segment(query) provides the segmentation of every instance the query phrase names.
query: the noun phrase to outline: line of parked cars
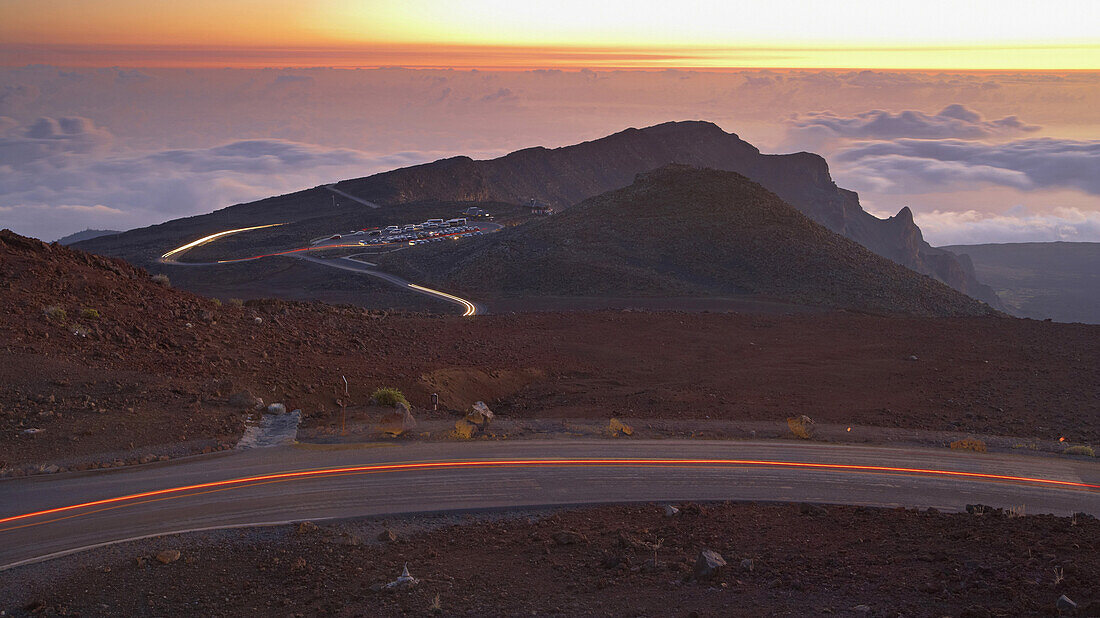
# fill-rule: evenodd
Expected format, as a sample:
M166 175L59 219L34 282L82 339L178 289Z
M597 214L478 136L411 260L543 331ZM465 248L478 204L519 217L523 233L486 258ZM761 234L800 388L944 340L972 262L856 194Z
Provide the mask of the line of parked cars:
M479 227L467 225L467 218L457 218L449 220L431 219L419 224L408 224L403 226L393 225L382 228L368 228L350 233L357 236L364 235L368 237L357 242L361 245L372 245L408 242L410 245L441 241L448 237L455 238L484 234Z

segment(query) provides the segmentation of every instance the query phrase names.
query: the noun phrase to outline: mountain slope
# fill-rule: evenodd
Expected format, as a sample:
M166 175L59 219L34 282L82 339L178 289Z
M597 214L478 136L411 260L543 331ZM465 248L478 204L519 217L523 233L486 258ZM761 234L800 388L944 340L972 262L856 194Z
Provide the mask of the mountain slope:
M476 161L466 157L457 157L337 183L338 190L387 206L439 203L482 202L521 204L532 198L563 208L600 193L629 185L636 175L672 163L738 172L763 185L812 219L882 255L916 271L936 277L952 287L999 308L1000 303L991 289L980 284L967 264L950 253L927 245L907 208L885 221L863 211L855 193L837 187L830 177L827 163L820 156L808 153L765 155L752 145L708 122L668 122L643 129L632 128L597 140L555 149L529 148L492 160ZM79 248L98 253L119 256L154 269L154 257L190 239L226 229L280 222L295 222L310 230L298 235L307 240L310 233L336 232L348 226L406 222L399 213L386 208L376 210L336 197L321 187L228 208L212 213L79 243Z
M817 224L756 183L737 173L670 165L639 176L633 185L591 198L555 216L469 242L381 257L383 267L480 298L529 296L689 296L750 295L807 305L918 315L985 315L994 310L928 277L912 272Z
M85 229L85 230L65 236L57 240L56 242L63 245L70 245L79 242L105 236L118 234L122 231L115 230Z
M885 221L862 210L856 193L835 186L823 157L805 152L781 155L765 155L749 143L709 122L690 121L665 123L642 129L628 129L601 139L556 149L528 148L486 162L458 157L338 183L339 189L386 205L423 201L490 201L520 203L533 198L562 209L589 197L630 184L637 174L672 163L737 172L759 183L814 220L882 255L920 273L932 275L956 289L999 308L1000 303L991 289L980 284L966 264L925 242L907 207Z
M1018 316L1067 322L1080 322L1100 324L1100 243L1078 242L1038 242L949 246L941 248L959 255L961 261L972 261L977 274L998 292L1010 312Z

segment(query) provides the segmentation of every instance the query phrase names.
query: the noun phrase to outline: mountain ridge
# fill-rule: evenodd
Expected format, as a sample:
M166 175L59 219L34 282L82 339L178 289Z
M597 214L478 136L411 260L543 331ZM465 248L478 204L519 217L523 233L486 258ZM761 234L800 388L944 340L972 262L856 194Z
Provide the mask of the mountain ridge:
M484 299L525 297L687 297L746 296L801 305L877 313L950 316L994 314L991 307L882 257L810 219L760 185L737 173L672 164L638 175L631 185L589 198L557 215L478 239L374 258L384 270L393 270L411 278Z
M951 254L928 245L907 206L889 219L880 219L861 209L857 193L838 187L830 176L827 160L815 153L763 154L755 146L707 121L672 121L640 129L631 128L597 139L552 149L537 147L519 150L495 159L477 160L462 156L337 183L338 188L374 201L392 205L420 201L489 201L521 203L533 198L561 209L611 189L629 185L637 174L671 163L738 172L764 186L812 219L886 257L923 274L928 274L994 307L1003 307L991 288L980 283L973 272Z

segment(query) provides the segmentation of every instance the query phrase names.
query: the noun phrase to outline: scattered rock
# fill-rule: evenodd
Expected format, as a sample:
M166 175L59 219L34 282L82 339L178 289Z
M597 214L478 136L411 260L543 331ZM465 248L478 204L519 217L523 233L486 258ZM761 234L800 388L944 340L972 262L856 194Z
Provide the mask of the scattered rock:
M390 529L383 529L379 534L377 538L380 542L391 543L397 541L397 536L395 532Z
M553 533L552 538L557 545L572 545L587 542L587 538L582 534L573 531L564 530Z
M40 428L27 428L29 429L24 429L21 433L25 435L29 435L33 436L43 432L44 430Z
M494 414L483 401L477 401L471 406L471 410L466 414L465 419L477 426L479 430L483 430L490 424L494 417Z
M257 316L256 315L253 319L253 323L258 325L262 324L263 320L261 317Z
M666 504L664 507L664 513L666 517L674 517L680 513L680 509L670 504Z
M415 428L416 422L409 408L406 404L398 402L394 407L393 411L385 413L378 423L377 430L383 433L393 436L398 436Z
M303 521L298 525L297 530L297 534L305 534L314 532L318 530L318 526L314 523L310 521Z
M168 564L179 560L181 553L177 550L171 549L169 550L163 550L157 553L155 557L157 561L161 562L163 564Z
M852 607L852 611L858 614L868 614L872 611L869 605L861 604L856 606Z
M967 504L965 509L968 514L980 516L985 516L1000 517L1005 515L1004 509L981 504Z
M29 613L37 614L42 612L46 609L47 605L44 600L36 599L24 605L23 610Z
M48 464L40 467L40 472L47 474L53 474L59 472L61 468L54 464Z
M695 563L693 572L696 579L701 581L710 580L718 574L719 570L727 564L725 560L718 552L708 549L702 549L698 555Z
M754 566L754 562L751 558L741 559L740 566L743 571L749 572L753 572L755 567Z
M626 548L637 550L650 550L649 544L638 539L629 533L621 530L616 541L619 546Z
M917 356L915 355L910 355L905 359L906 361L915 362L919 360Z
M1076 603L1063 594L1055 601L1056 609L1060 612L1071 612L1076 610L1078 606Z
M239 409L250 409L257 410L262 408L264 404L262 398L253 396L249 391L245 390L231 395L228 400L229 405Z
M411 576L406 563L400 576L395 580L384 585L382 590L392 591L407 590L415 587L419 582L419 580Z
M273 403L267 406L267 412L271 414L282 414L286 413L286 408L284 404L280 403Z
M611 418L609 422L609 430L616 435L624 435L628 436L633 435L634 431L633 427L623 422L617 418Z
M797 417L791 417L787 419L788 426L792 434L801 439L812 439L814 431L814 421L804 414Z

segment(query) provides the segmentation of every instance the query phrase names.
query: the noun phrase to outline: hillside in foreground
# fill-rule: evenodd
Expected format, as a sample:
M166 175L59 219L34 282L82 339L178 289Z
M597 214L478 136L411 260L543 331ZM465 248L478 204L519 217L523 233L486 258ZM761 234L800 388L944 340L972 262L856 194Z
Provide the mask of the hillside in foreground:
M1035 242L952 246L942 247L973 263L974 268L980 278L994 288L1006 307L1013 315L1038 319L1051 319L1062 322L1079 322L1100 324L1100 243L1080 242Z
M818 224L758 184L737 173L670 165L639 176L631 186L594 197L551 217L468 242L391 254L377 260L388 269L477 298L578 296L585 297L751 296L797 304L882 313L939 316L984 315L995 313L990 307L926 276L915 273Z
M337 432L342 410L371 422L366 404L375 388L394 385L407 395L419 420L454 424L452 412L483 398L505 419L592 419L596 424L616 415L659 422L781 422L795 411L823 423L872 428L896 428L995 435L1096 444L1100 439L1100 412L1094 397L1100 390L1100 327L1002 318L948 318L884 317L858 314L778 315L657 312L534 313L463 318L367 311L356 307L270 300L223 304L157 283L145 272L124 262L0 232L0 470L53 462L63 467L132 462L151 455L172 456L233 444L242 432L247 412L228 404L230 395L244 391L303 410L303 431ZM435 391L446 410L430 413L429 396Z

